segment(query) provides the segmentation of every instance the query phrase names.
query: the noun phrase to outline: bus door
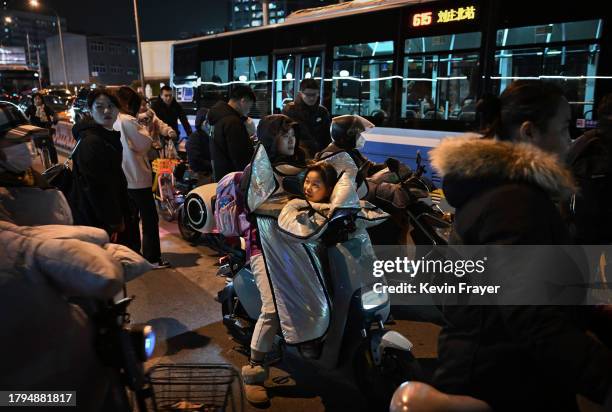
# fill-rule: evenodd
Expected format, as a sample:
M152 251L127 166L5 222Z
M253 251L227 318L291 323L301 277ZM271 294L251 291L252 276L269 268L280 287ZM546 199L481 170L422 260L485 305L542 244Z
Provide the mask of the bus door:
M278 113L282 112L284 105L292 101L296 98L301 80L308 78L313 78L319 82L320 90L321 94L323 90L323 47L316 50L286 51L275 52L274 54L273 113Z

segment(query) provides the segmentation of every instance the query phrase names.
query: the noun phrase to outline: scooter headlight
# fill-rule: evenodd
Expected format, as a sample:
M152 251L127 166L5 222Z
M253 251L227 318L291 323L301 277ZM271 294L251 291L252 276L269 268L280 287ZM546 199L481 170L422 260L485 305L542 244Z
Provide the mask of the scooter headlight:
M134 325L129 331L132 341L134 349L138 358L143 362L149 359L152 355L154 351L156 342L156 336L153 328L149 325Z
M361 305L364 310L372 310L377 308L388 304L388 295L384 292L380 293L376 293L373 289L366 289L362 290L361 299Z

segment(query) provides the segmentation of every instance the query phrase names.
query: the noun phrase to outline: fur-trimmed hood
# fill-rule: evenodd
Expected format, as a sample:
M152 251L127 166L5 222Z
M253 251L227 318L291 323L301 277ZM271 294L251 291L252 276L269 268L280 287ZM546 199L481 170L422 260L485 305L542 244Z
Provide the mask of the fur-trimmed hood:
M525 143L515 143L472 136L467 137L449 138L442 141L440 145L429 152L432 165L445 180L445 192L447 188L447 180L453 182L453 186L461 184L454 192L461 190L466 191L460 196L459 202L453 202L452 198L447 199L452 203L461 203L471 195L487 186L497 186L504 183L526 183L539 187L555 199L568 197L576 191L576 186L570 171L561 162L557 156L546 152L531 144Z

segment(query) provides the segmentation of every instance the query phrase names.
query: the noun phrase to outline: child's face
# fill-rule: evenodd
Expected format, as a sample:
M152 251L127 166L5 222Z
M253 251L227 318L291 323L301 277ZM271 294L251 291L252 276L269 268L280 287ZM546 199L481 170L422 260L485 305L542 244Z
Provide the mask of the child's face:
M310 171L306 176L303 187L304 193L307 200L311 202L318 203L328 199L330 194L330 190L326 185L321 177L320 173L316 171Z

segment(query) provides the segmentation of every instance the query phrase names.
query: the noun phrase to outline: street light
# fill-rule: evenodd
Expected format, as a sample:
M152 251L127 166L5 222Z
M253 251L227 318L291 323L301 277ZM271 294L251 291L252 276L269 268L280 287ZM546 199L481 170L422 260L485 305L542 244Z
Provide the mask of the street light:
M136 29L136 33L137 47L139 62L139 77L143 95L145 92L144 75L143 66L142 53L140 37L139 19L138 8L137 0L133 0L134 14L135 23Z
M4 21L6 22L4 23L11 24L12 24L12 18L9 16L5 16Z
M65 88L67 89L69 84L68 83L67 69L65 57L64 48L63 38L61 26L61 20L58 13L52 8L46 5L46 8L55 14L57 21L61 55L63 68L64 80ZM29 2L30 6L34 8L38 8L42 4L37 0L30 0Z

